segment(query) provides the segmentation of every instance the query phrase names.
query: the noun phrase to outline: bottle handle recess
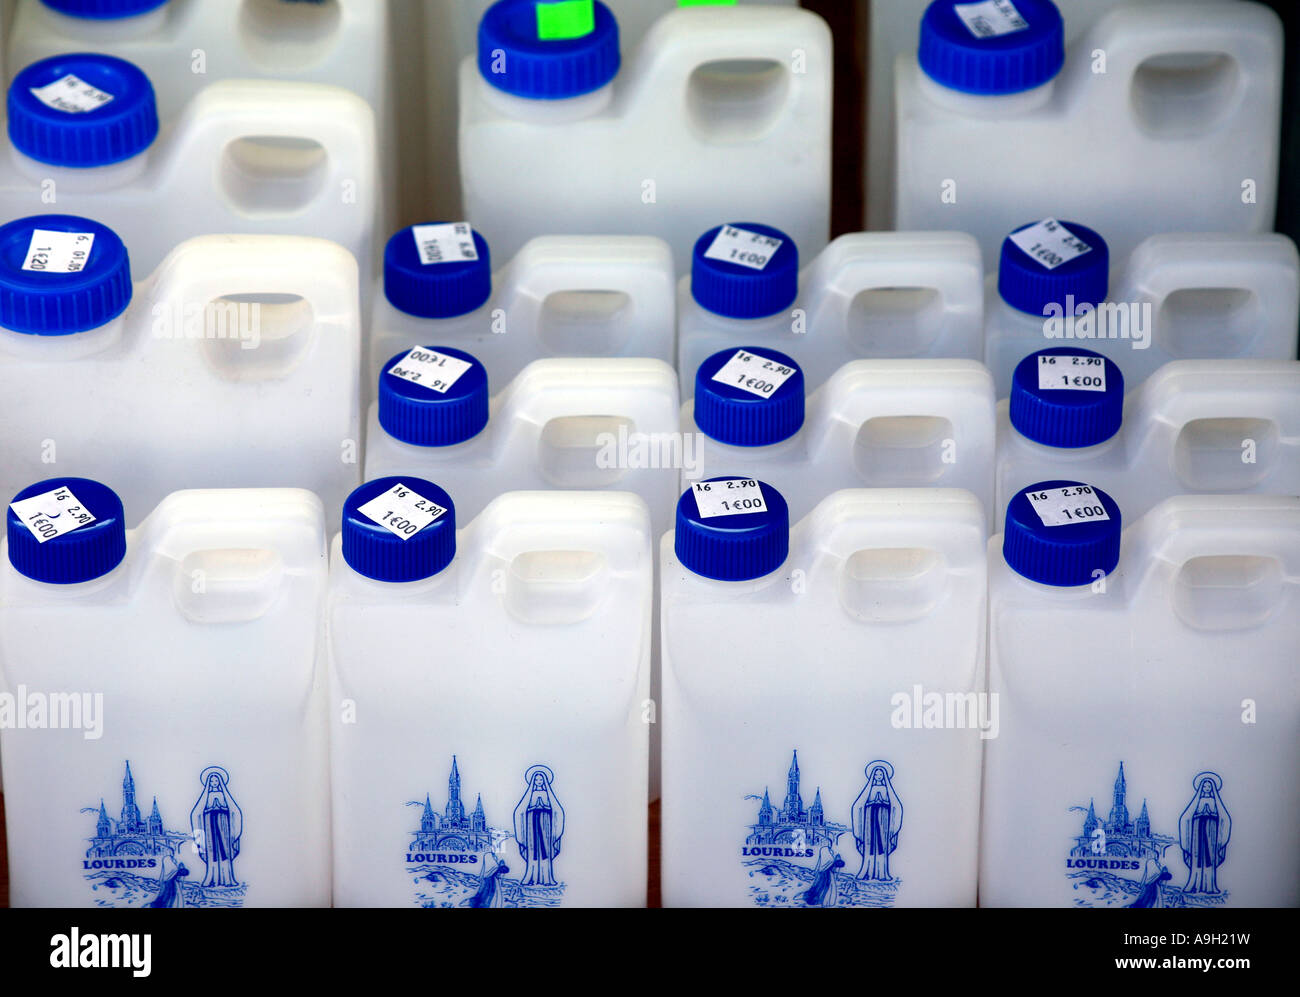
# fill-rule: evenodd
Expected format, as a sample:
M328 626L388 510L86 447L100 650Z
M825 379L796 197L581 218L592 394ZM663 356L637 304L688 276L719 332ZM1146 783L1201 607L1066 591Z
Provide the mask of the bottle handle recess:
M1280 99L1282 52L1282 23L1276 14L1260 3L1209 3L1118 7L1105 14L1088 34L1072 47L1079 53L1074 83L1081 88L1098 85L1097 81L1114 81L1100 91L1111 106L1103 116L1115 120L1130 120L1141 131L1176 137L1203 135L1218 122L1253 105L1262 105L1270 94L1275 102ZM1226 56L1233 65L1205 71L1222 73L1217 85L1203 86L1203 106L1165 88L1177 84L1173 77L1155 76L1149 88L1140 78L1140 69L1149 59L1166 58L1175 66L1182 60L1189 75L1195 65L1191 58L1211 54ZM1105 54L1105 73L1094 72L1093 63L1097 53ZM1175 116L1168 116L1163 105L1167 96Z
M499 495L468 525L460 540L461 549L471 548L509 563L524 554L550 552L582 552L602 555L607 569L616 575L644 571L648 585L652 563L650 511L643 500L633 493L613 491L519 491Z
M862 292L905 289L937 293L937 303L922 297L915 305L927 314L914 316L914 329L923 336L912 343L855 343L859 355L890 357L913 355L982 358L983 348L984 270L978 243L970 234L958 232L866 232L843 235L835 239L805 268L803 301L808 313L808 325L822 338L831 329L853 340L853 310Z
M796 7L746 5L719 7L708 5L673 10L658 19L643 39L628 73L635 94L632 101L661 102L666 98L688 107L693 76L698 69L714 62L772 62L785 68L785 91L779 112L769 108L769 115L807 122L823 116L829 125L832 63L832 41L829 28L817 14ZM721 136L718 141L728 142L735 139ZM800 71L791 71L796 60Z
M1177 360L1163 365L1126 398L1125 432L1150 432L1162 430L1174 437L1190 423L1200 420L1221 419L1262 420L1275 425L1280 444L1293 451L1293 460L1300 469L1300 362L1279 360L1223 359L1219 360Z
M1283 234L1207 233L1168 233L1148 237L1134 249L1126 270L1126 286L1114 289L1112 301L1152 304L1154 334L1168 353L1180 356L1176 330L1164 330L1163 309L1178 292L1198 291L1234 296L1236 304L1228 302L1226 307L1246 309L1240 324L1252 330L1248 354L1259 357L1289 358L1294 354L1295 330L1300 321L1300 255L1293 240ZM1202 300L1191 309L1212 307L1212 302ZM1187 355L1205 355L1200 349Z
M603 337L613 355L671 358L675 343L675 275L671 249L661 238L642 236L545 236L529 240L509 264L500 281L500 301L509 321L540 332L545 344L562 354L576 355L564 349L565 326L580 325L584 337ZM567 322L562 312L547 316L555 295L585 295L594 294L623 296L608 313L575 315Z
M195 552L214 550L245 550L270 551L279 555L287 571L308 571L321 565L326 549L326 531L322 501L311 491L293 488L186 489L169 494L140 524L138 542L141 548L179 562Z
M199 177L210 176L216 189L210 195L255 217L282 217L300 214L315 204L332 212L368 211L379 202L379 180L374 155L377 140L374 113L366 101L341 87L281 80L222 80L205 87L187 104L173 134L170 162L173 182L181 189L193 187ZM351 202L344 197L349 189L355 195Z
M628 358L571 359L549 358L535 361L525 367L506 390L495 419L503 424L528 427L538 434L553 419L588 416L607 416L629 419L634 431L671 433L678 429L679 393L675 371L666 362L654 359Z

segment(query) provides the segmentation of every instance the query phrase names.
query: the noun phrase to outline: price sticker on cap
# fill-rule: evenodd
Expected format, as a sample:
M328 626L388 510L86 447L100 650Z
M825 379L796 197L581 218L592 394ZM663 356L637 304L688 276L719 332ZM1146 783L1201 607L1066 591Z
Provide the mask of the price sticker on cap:
M740 348L713 376L711 380L739 388L763 398L769 397L795 373L796 368L752 353Z
M1068 390L1106 392L1106 371L1104 361L1102 357L1071 354L1050 354L1038 356L1038 390Z
M21 269L28 271L65 274L80 272L85 266L94 242L94 234L38 229L33 229L28 249Z
M728 262L760 271L764 269L785 240L724 224L704 254L705 258Z
M1052 527L1110 520L1104 505L1093 488L1087 485L1071 485L1039 490L1026 491L1025 495L1044 526Z
M29 88L31 94L48 107L67 113L79 114L93 111L114 100L114 95L90 85L73 74L68 74L40 88Z
M1078 257L1091 251L1092 247L1077 236L1055 219L1048 218L1008 235L1009 240L1046 269L1053 270Z
M414 225L411 229L421 264L426 265L477 261L479 257L476 248L472 227L466 222Z
M768 508L765 502L760 483L754 479L728 479L694 483L692 489L701 518L713 518L736 515L768 512Z
M359 513L405 541L444 515L447 509L420 495L412 489L399 482L382 494L356 508Z
M10 508L40 544L97 521L96 517L78 501L68 486L61 487L11 503Z
M410 350L408 354L387 370L388 374L422 386L439 393L445 393L471 368L471 364L458 358L430 349L418 347Z
M972 35L980 39L997 37L1027 29L1029 25L1011 0L981 0L977 2L954 4L952 9L963 22Z

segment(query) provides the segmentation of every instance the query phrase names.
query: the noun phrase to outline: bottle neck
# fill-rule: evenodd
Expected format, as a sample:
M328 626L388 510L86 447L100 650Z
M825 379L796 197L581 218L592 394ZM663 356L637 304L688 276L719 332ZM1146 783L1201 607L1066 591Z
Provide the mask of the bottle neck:
M167 19L169 4L165 3L153 9L131 16L115 18L97 18L72 16L37 3L51 30L62 37L78 39L93 43L104 43L138 39L159 29Z
M573 122L596 116L606 110L612 102L615 85L611 82L592 92L574 97L551 100L520 97L500 90L479 77L481 91L486 102L504 116L535 123L560 124Z
M99 353L123 341L127 315L131 313L129 309L100 327L80 332L61 335L40 335L18 332L10 329L0 328L0 354L17 359L50 362L74 360Z
M1027 114L1037 110L1049 103L1055 91L1055 79L1028 90L1010 94L982 95L963 92L937 83L917 66L918 87L922 95L934 104L967 117L988 118L1005 118Z
M20 174L42 188L42 199L48 198L51 204L55 203L60 190L69 192L90 193L120 188L139 178L146 170L149 154L147 150L122 161L103 166L79 168L53 165L29 157L10 145L11 160Z

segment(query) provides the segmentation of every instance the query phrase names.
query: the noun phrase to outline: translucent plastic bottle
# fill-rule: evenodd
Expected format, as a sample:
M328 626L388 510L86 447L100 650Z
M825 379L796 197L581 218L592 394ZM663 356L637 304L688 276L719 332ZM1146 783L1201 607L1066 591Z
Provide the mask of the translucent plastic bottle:
M992 380L985 368L975 360L861 360L848 362L819 389L805 396L805 379L798 361L771 348L755 347L717 352L698 368L694 398L682 410L682 432L700 439L699 458L683 471L682 487L687 489L694 480L724 474L762 479L782 493L796 522L831 492L846 488L931 486L969 489L989 511L992 497L990 473L994 434L994 398Z
M85 478L61 477L29 485L9 504L0 585L0 710L3 747L11 903L18 907L326 907L330 901L330 846L325 672L318 664L320 622L326 583L326 538L322 504L309 492L290 489L182 491L169 496L131 531L121 501L109 487Z
M329 632L334 704L331 752L334 794L334 901L339 906L499 907L636 906L645 904L647 728L652 560L649 517L644 502L625 492L515 492L500 497L458 532L453 498L431 482L408 476L370 480L350 497L331 561Z
M398 351L433 342L470 352L484 365L493 386L504 386L532 360L548 357L644 357L673 362L675 345L675 283L671 252L661 239L641 236L544 236L533 239L494 273L488 241L467 223L432 223L400 229L385 247L382 288L375 294L368 349L369 391L373 390L384 364Z
M984 697L985 517L974 495L955 489L846 490L832 494L791 530L785 501L773 487L753 479L717 478L694 485L679 501L677 527L660 544L664 666L662 850L663 899L666 906L974 906L982 736L996 736L996 718Z
M551 233L652 234L666 239L684 271L702 217L765 217L788 232L810 253L823 248L829 235L832 50L829 30L817 15L797 8L747 5L694 7L671 12L660 19L621 69L617 24L606 5L596 1L590 30L576 37L539 38L538 3L502 0L488 9L480 25L477 58L463 60L459 80L459 148L465 212L505 256L513 255L530 237Z
M536 360L492 396L487 370L473 354L440 345L404 351L389 359L380 378L377 402L371 406L367 423L365 478L412 474L437 481L458 498L457 507L464 519L476 516L500 493L525 489L609 489L635 492L647 503L658 536L669 528L680 465L688 455L677 438L678 399L677 378L664 361L629 358Z
M1177 496L1122 529L1121 509L1108 494L1078 481L1060 479L1030 484L1007 507L1005 532L989 543L990 693L1000 701L1001 733L986 744L979 901L986 906L1149 907L1296 906L1300 901L1300 857L1293 840L1300 802L1293 764L1300 718L1300 691L1293 674L1300 636L1300 498L1267 495Z
M1051 214L1092 220L1122 258L1151 233L1183 231L1263 232L1272 229L1277 190L1283 44L1280 18L1263 4L1222 2L1130 5L1111 10L1066 51L1061 14L1050 0L935 1L921 18L919 50L898 56L895 66L896 143L894 229L955 228L975 235L991 267L1004 233L1024 218Z
M60 211L87 215L113 227L129 244L138 269L151 271L177 243L192 236L223 233L314 235L343 244L367 269L381 193L373 113L363 99L337 86L275 80L220 80L201 89L160 133L154 84L136 65L108 55L75 54L52 57L24 67L9 85L6 144L0 155L0 213L9 218L43 212L56 203Z
M1008 396L1014 369L1026 355L1042 348L1074 343L1107 356L1122 369L1130 389L1137 386L1163 364L1173 360L1234 358L1291 359L1295 355L1297 327L1300 323L1300 256L1289 237L1277 234L1175 233L1147 237L1129 257L1112 258L1106 237L1082 224L1050 218L1020 226L1003 240L999 270L986 281L985 360L994 374L1000 399Z
M0 226L0 493L7 497L54 469L116 483L130 516L142 516L169 493L187 487L307 487L335 511L360 478L360 416L358 396L360 320L356 263L342 247L319 239L288 236L204 236L179 244L153 273L133 286L127 245L105 224L68 215L41 215Z
M711 354L728 347L767 346L798 357L809 389L820 387L840 366L859 358L982 358L983 272L977 246L967 234L946 232L860 233L838 237L800 271L798 244L785 232L764 224L738 222L712 228L695 240L689 275L678 284L679 362L687 398L693 390L694 373Z
M999 402L995 507L1003 510L1019 490L1036 481L1060 478L1082 479L1110 494L1130 518L1137 518L1166 498L1183 493L1253 493L1300 494L1300 362L1280 360L1182 360L1166 364L1140 386L1125 393L1125 380L1118 365L1096 353L1073 347L1057 347L1027 356L1017 368L1009 400Z

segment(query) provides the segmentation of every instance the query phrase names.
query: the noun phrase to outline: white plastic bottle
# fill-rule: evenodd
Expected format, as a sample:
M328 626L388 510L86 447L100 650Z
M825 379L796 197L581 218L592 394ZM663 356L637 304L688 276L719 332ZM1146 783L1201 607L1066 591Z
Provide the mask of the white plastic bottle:
M1112 259L1106 237L1079 223L1048 218L1019 226L1003 240L998 271L986 280L985 361L994 374L1000 399L1009 395L1013 371L1023 358L1036 350L1075 340L1119 364L1131 389L1165 363L1180 359L1256 358L1289 359L1295 356L1297 328L1300 324L1300 256L1290 238L1279 234L1175 233L1147 237L1130 256Z
M592 30L576 39L540 40L537 4L505 0L491 6L480 24L478 57L465 59L460 68L459 151L465 210L501 254L511 256L531 237L551 233L639 233L664 237L684 270L703 217L765 217L788 232L810 253L825 246L829 230L832 41L825 23L813 13L795 8L760 6L698 7L673 11L658 20L627 65L620 70L618 30L611 11L597 0Z
M662 877L664 906L974 906L982 735L996 735L996 716L984 711L985 517L974 495L954 489L889 489L836 491L790 530L785 501L773 487L752 479L717 478L696 485L680 499L676 529L661 541L664 682Z
M767 346L721 350L698 367L694 399L682 406L683 437L699 439L698 459L683 471L681 485L684 490L696 479L724 474L757 478L777 489L787 502L791 519L797 522L828 494L844 488L925 486L968 489L988 512L992 498L991 464L994 439L994 396L992 380L982 364L972 360L859 360L846 363L820 388L805 397L805 379L798 361Z
M767 225L739 222L714 227L695 240L689 274L678 282L679 360L685 396L691 397L694 373L708 356L724 348L766 346L797 356L810 390L821 386L839 368L855 358L982 358L983 270L977 246L968 234L948 232L860 233L838 237L800 271L798 243L785 232Z
M669 528L680 466L688 456L677 435L679 399L675 371L662 360L619 358L537 360L491 395L492 381L475 355L440 345L415 347L390 358L380 377L377 401L370 408L367 422L365 479L410 473L436 482L455 497L462 519L472 519L503 492L534 489L606 489L635 492L646 502L657 536Z
M334 793L334 899L337 906L505 907L641 906L646 898L646 789L652 553L648 510L627 492L513 492L500 497L458 533L454 499L436 485L414 476L370 480L351 496L332 552L329 622L333 699L331 759Z
M1005 533L989 543L990 693L1000 701L1001 732L986 745L979 902L985 906L1072 907L1259 907L1300 905L1300 857L1293 832L1300 818L1300 786L1294 778L1300 696L1294 673L1300 621L1300 498L1268 495L1180 496L1169 499L1123 530L1120 508L1110 496L1076 480L1034 482L1008 504Z
M85 478L61 477L29 485L9 505L0 586L0 706L10 707L2 733L11 902L16 907L253 907L328 906L330 899L330 849L325 671L318 663L320 622L326 585L326 539L322 505L313 494L295 489L182 491L170 495L134 530L126 530L122 502L109 487Z
M115 483L131 515L141 516L171 492L186 487L305 487L317 492L334 513L359 479L360 414L358 397L359 309L356 263L343 248L320 239L284 236L203 236L176 246L157 270L133 287L127 246L107 225L68 215L42 215L0 226L0 493L6 497L55 468Z
M489 242L466 223L432 223L402 228L389 239L384 251L382 286L375 294L368 349L368 391L373 391L384 364L398 351L433 342L473 353L486 369L491 385L504 386L531 361L546 357L646 357L673 363L675 344L675 279L671 253L662 239L640 236L543 236L532 240L493 274Z
M1280 18L1261 3L1189 3L1132 5L1111 10L1066 51L1061 16L1051 0L935 0L922 17L918 52L899 55L895 64L896 139L894 229L955 228L975 235L991 267L1003 235L1023 218L1051 214L1092 219L1121 258L1152 233L1182 231L1262 232L1272 229L1277 190L1283 44Z
M337 86L274 80L220 80L201 89L161 133L153 84L136 65L108 55L72 54L32 63L17 74L9 87L6 148L0 155L0 211L6 219L42 212L55 202L61 211L91 216L113 227L129 244L138 269L151 271L179 241L213 233L310 234L343 244L369 273L371 246L381 194L373 113L363 99Z
M1017 367L1009 399L998 403L995 508L1003 510L1019 490L1034 482L1059 478L1081 479L1111 495L1130 519L1136 519L1163 500L1177 494L1222 493L1300 494L1300 363L1284 360L1188 360L1171 362L1126 395L1122 368L1097 353L1073 347L1056 347L1029 355Z

